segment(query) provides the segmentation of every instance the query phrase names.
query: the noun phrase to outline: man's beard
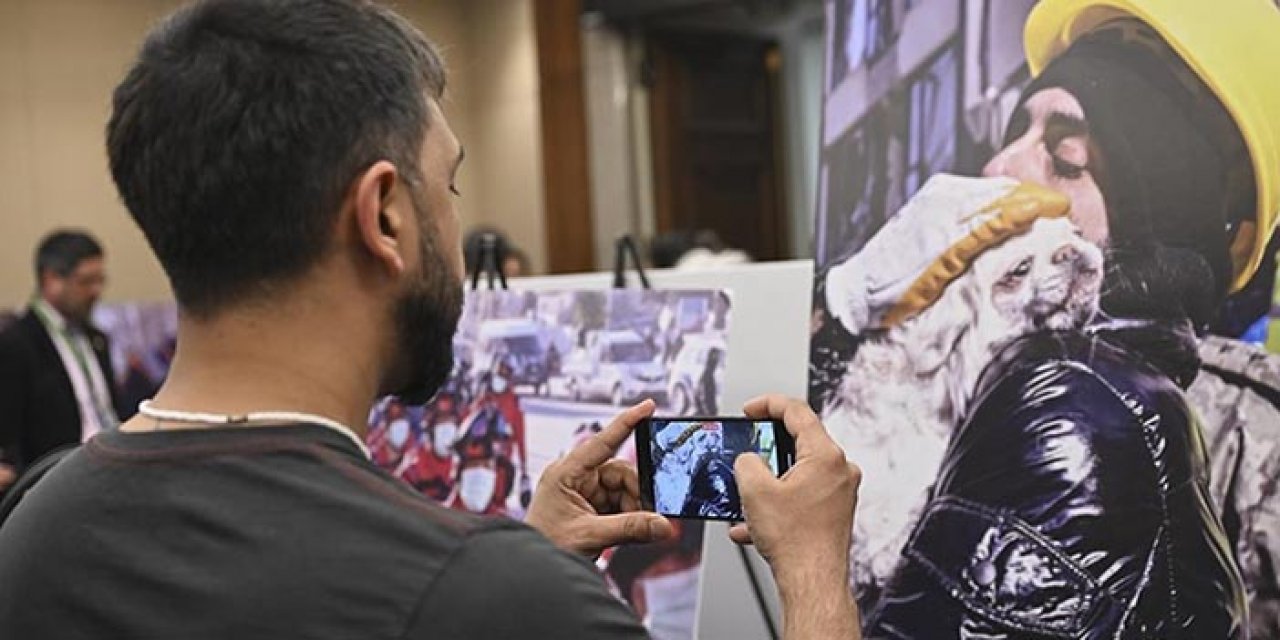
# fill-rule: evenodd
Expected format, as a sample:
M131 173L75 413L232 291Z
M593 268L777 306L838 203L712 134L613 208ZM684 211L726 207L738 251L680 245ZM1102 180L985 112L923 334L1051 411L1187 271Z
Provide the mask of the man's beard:
M454 276L443 254L432 240L433 234L428 232L434 227L420 205L419 199L415 193L413 199L422 228L420 248L421 269L416 280L397 302L395 313L395 359L384 383L383 394L395 395L407 404L422 404L430 400L447 379L453 368L452 339L462 312L463 292L461 279Z
M53 305L64 318L72 325L83 328L89 326L93 310L96 305L96 301L90 301L79 304L75 304L71 302L66 302L60 305Z

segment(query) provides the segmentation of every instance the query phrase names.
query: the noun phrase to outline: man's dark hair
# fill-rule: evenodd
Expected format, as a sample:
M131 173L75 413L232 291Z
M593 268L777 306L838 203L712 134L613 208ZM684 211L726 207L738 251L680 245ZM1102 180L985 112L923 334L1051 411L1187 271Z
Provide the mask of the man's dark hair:
M176 12L150 32L132 68L116 90L106 138L111 171L121 197L166 271L179 304L190 314L207 315L243 297L263 294L314 265L331 237L335 216L352 179L377 160L390 160L414 188L429 113L425 97L441 98L446 83L443 64L433 45L405 20L368 0L201 0Z
M39 244L35 256L35 272L38 285L45 272L51 272L60 277L65 277L71 274L82 261L91 258L103 257L104 253L100 244L91 236L85 232L73 230L60 230L49 233Z

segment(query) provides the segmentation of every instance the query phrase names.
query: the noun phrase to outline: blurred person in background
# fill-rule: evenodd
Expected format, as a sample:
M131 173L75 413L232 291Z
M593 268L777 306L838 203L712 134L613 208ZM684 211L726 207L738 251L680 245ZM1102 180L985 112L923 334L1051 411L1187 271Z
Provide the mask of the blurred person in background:
M529 257L523 250L517 247L509 247L507 253L504 257L502 264L502 269L503 273L506 278L526 277L532 275L532 269Z
M651 265L655 268L673 268L683 270L704 270L744 264L751 262L750 256L743 251L728 247L713 230L705 229L698 231L678 231L665 233L656 237L650 242L649 255Z
M486 242L492 242L494 261L506 279L532 275L530 262L526 253L514 244L505 233L493 227L481 226L469 231L463 241L463 252L467 278L473 276L477 271L487 268L483 261Z
M653 238L649 244L649 258L651 267L661 269L674 267L681 257L696 245L695 233L688 231L675 231L661 234Z
M0 334L0 492L14 480L12 475L54 449L86 440L97 432L116 428L121 414L133 413L120 405L109 354L108 338L91 324L91 314L106 285L105 251L93 237L83 231L59 230L48 234L39 244L35 257L36 292L23 314Z

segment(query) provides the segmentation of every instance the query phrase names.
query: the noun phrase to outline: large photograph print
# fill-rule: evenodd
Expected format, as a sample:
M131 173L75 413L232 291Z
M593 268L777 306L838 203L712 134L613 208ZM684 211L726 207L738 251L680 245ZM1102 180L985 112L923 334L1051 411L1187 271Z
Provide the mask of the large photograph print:
M1060 79L1033 84L1022 37L1036 0L826 0L826 54L820 165L814 242L815 274L810 347L809 400L837 440L864 470L854 531L850 578L871 638L886 631L881 613L889 599L902 612L912 596L893 592L892 583L930 584L968 614L965 625L915 637L1013 637L995 619L1052 634L1087 628L1096 606L1039 589L1074 569L1039 543L1046 528L989 529L986 538L974 532L981 507L936 500L936 484L966 477L953 437L974 411L986 367L1005 347L1040 331L1074 331L1091 335L1121 326L1100 310L1105 270L1115 269L1107 244L1118 233L1114 216L1110 238L1080 219L1090 206L1107 207L1087 200L1072 182L1120 165L1106 164L1104 130ZM1170 389L1182 386L1206 448L1206 501L1216 522L1206 525L1240 570L1253 638L1280 638L1280 491L1280 456L1273 452L1280 425L1263 425L1275 415L1235 401L1241 394L1196 378L1193 372L1167 381ZM1270 305L1277 243L1273 242L1254 281L1215 312L1208 330L1240 347L1236 358L1280 383L1280 361L1261 352L1268 323L1280 316ZM1068 459L1101 463L1069 442L1044 440L1045 466ZM954 572L919 549L937 550L941 538L955 544ZM1020 188L1016 179L1048 186L1065 197ZM1004 484L1033 486L1034 468ZM915 614L945 620L941 605ZM1178 557L1184 571L1203 571L1188 557ZM1017 219L1017 208L1036 211L1034 220ZM1014 465L1012 441L1001 464ZM1029 171L1027 149L1040 154ZM1182 611L1186 620L1208 614Z
M657 400L659 417L720 414L730 308L728 293L714 290L648 291L597 291L469 292L454 343L454 372L438 395L424 406L405 405L393 398L382 399L371 413L367 440L375 462L430 497L450 507L479 514L523 518L542 469L580 442L594 435L626 406L647 399ZM693 638L703 527L694 521L676 521L679 537L667 543L620 547L607 552L599 562L614 592L633 606L655 638ZM636 451L630 441L618 455L635 462Z

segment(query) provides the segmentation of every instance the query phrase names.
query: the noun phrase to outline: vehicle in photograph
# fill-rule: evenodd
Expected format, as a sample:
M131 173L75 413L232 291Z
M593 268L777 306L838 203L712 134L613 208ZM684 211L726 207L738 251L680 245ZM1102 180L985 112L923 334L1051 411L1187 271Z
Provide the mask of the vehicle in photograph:
M511 383L516 386L528 386L537 394L545 395L548 389L548 374L546 366L545 329L539 322L525 319L501 319L484 321L480 326L473 353L470 378L476 383L487 378L498 358L505 356L513 371Z
M634 330L619 331L599 331L589 334L586 347L575 350L563 365L567 393L576 401L606 398L615 406L646 398L662 399L666 392L666 373L662 365L656 361L657 349L642 339Z
M695 401L697 390L706 369L709 356L715 351L718 355L720 365L715 367L713 374L716 390L723 389L725 342L718 336L685 335L683 339L683 344L671 366L667 390L668 406L673 415L689 415L695 412Z

